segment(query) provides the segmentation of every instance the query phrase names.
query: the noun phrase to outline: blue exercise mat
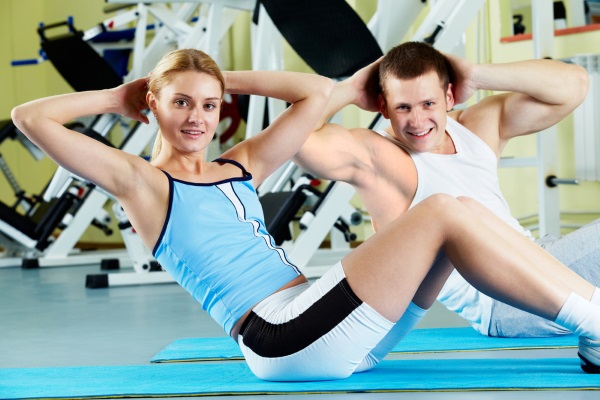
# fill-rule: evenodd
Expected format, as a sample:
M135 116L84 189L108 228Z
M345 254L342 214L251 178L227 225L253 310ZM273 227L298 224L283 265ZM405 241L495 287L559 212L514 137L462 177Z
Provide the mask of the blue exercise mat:
M70 399L226 395L346 393L363 392L442 391L533 390L600 390L600 375L585 374L579 367L579 360L575 358L534 359L452 359L430 360L385 360L373 370L353 375L346 379L331 381L301 382L267 382L256 378L244 362L181 364L152 364L140 366L114 366L0 369L0 399Z
M572 335L546 338L492 338L481 335L471 328L451 328L417 329L411 332L393 349L392 353L415 353L461 351L503 350L524 349L542 349L576 347L578 342L577 337ZM230 337L219 337L217 338L190 338L177 340L168 345L151 359L151 362L171 362L244 359L237 344Z

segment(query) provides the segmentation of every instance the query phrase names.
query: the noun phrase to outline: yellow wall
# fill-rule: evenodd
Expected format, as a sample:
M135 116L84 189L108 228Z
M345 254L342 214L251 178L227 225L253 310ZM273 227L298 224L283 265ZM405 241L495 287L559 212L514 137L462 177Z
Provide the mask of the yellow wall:
M506 18L496 18L510 11L507 0L488 1L488 15L489 39L487 50L489 57L487 61L495 63L515 61L534 57L533 40L527 40L510 43L501 43L500 38L505 36L506 29L501 24ZM537 212L537 168L506 168L500 170L500 180L501 186L513 213L517 217L533 214ZM564 185L559 188L560 194L561 222L566 223L584 223L600 216L599 198L600 200L600 182L581 182L579 186ZM554 37L554 59L566 59L581 53L600 53L600 30ZM564 178L574 178L573 118L571 114L557 125L559 166L557 176ZM512 140L503 155L516 157L533 156L537 155L535 136ZM590 210L597 212L579 216L568 215L573 211L579 212ZM476 34L470 31L472 38ZM565 228L563 234L569 231ZM525 9L519 8L520 13ZM538 222L535 218L531 222Z
M76 27L83 30L88 29L107 17L103 12L105 0L0 0L0 85L2 92L0 99L0 119L8 119L13 106L35 98L70 91L69 87L48 62L38 65L14 68L10 66L10 60L36 57L39 47L36 29L39 22L51 23L63 20L70 15L74 17ZM472 61L503 62L533 58L532 41L526 41L506 44L500 43L500 39L512 31L511 0L488 0L477 22L472 24L466 35L466 55ZM28 193L39 193L55 171L55 164L47 159L35 162L19 144L5 143L0 149L21 184ZM537 205L536 174L535 168L501 169L501 184L514 214L519 216L535 213ZM250 14L242 13L238 18L223 48L225 68L238 69L250 69ZM561 208L565 210L580 210L595 209L600 193L600 183L584 183L576 187L561 187ZM559 37L555 38L555 55L558 59L582 52L599 52L600 31ZM560 143L560 175L566 177L573 176L572 117L558 124ZM344 112L344 126L367 126L374 115L349 107ZM531 137L517 140L510 144L505 154L518 156L535 154L535 140ZM286 43L284 49L286 69L301 71L311 70ZM348 0L366 23L376 9L376 2L371 0ZM0 179L0 200L10 203L14 200L4 179ZM104 241L104 236L92 228L82 240L86 241ZM407 39L415 30L426 13L422 13L407 35ZM366 228L364 233L359 233L360 237L371 235L371 228ZM120 241L117 234L111 241ZM518 1L522 7L528 1ZM476 49L477 37L480 44Z
M40 22L47 24L63 21L69 16L73 16L75 27L82 30L88 29L109 16L103 13L104 0L88 0L84 1L72 0L29 0L25 1L11 0L0 0L0 85L2 92L0 99L0 120L10 119L10 110L16 105L41 97L67 92L72 90L49 62L29 66L11 67L10 61L37 58L40 49L37 28ZM0 151L20 184L27 194L39 194L51 178L57 166L48 157L36 162L20 144L9 141L2 144ZM0 175L0 200L10 205L16 200L11 189L5 181L4 177ZM82 241L105 241L104 235L91 228ZM116 235L108 240L121 242L120 236ZM60 34L62 28L58 28L48 34Z

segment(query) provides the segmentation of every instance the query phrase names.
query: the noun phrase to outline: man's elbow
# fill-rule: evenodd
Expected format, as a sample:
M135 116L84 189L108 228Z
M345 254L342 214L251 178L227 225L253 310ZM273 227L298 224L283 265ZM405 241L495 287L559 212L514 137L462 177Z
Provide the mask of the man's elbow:
M572 82L564 84L569 85L572 89L573 93L572 97L573 97L572 101L575 108L584 101L588 93L590 81L589 76L585 68L581 66L577 65L573 65Z

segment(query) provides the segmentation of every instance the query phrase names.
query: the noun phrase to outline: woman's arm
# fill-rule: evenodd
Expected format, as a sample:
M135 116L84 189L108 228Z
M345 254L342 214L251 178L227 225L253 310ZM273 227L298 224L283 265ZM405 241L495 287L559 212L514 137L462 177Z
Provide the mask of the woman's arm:
M146 79L139 79L113 89L74 93L44 98L26 103L13 109L11 115L14 123L28 138L57 163L75 174L98 185L118 198L126 193L135 185L136 165L141 159L105 145L78 132L65 128L64 124L78 117L109 113L118 113L146 123L148 119L140 112L146 108Z
M313 74L277 71L242 71L242 72L225 72L226 88L227 93L247 93L280 99L292 104L286 110L261 133L246 140L225 153L223 157L230 157L236 159L246 166L253 174L256 187L269 175L298 151L310 133L314 130L324 111L327 106L333 87L333 82L328 78Z

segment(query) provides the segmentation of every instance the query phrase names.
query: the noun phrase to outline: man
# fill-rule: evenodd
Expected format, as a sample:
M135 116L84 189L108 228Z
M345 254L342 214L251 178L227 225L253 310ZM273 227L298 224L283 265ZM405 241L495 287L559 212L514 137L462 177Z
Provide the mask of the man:
M375 230L382 228L412 206L432 194L441 192L473 198L487 207L503 220L526 236L531 237L512 216L498 185L497 162L509 139L541 131L559 122L582 102L587 94L588 78L584 68L552 60L532 60L502 64L473 64L452 55L444 55L425 43L409 42L396 47L380 60L364 68L345 81L338 83L323 119L323 123L346 105L353 104L368 111L379 111L391 123L384 133L361 128L347 129L337 124L326 124L312 135L295 158L298 165L321 178L351 183L357 191L371 216ZM505 337L526 336L543 337L570 333L555 324L494 300L475 290L454 270L446 283L430 281L429 285L443 286L438 300L470 322L474 328L484 335ZM600 302L600 290L595 290L600 282L600 220L562 238L545 237L539 242L545 249L578 274L573 276L556 276L561 280L571 280L582 296L596 303ZM466 109L451 111L454 105L465 101L478 89L507 92L487 97ZM414 303L427 309L434 300L417 294ZM375 95L373 82L378 74L381 93Z

